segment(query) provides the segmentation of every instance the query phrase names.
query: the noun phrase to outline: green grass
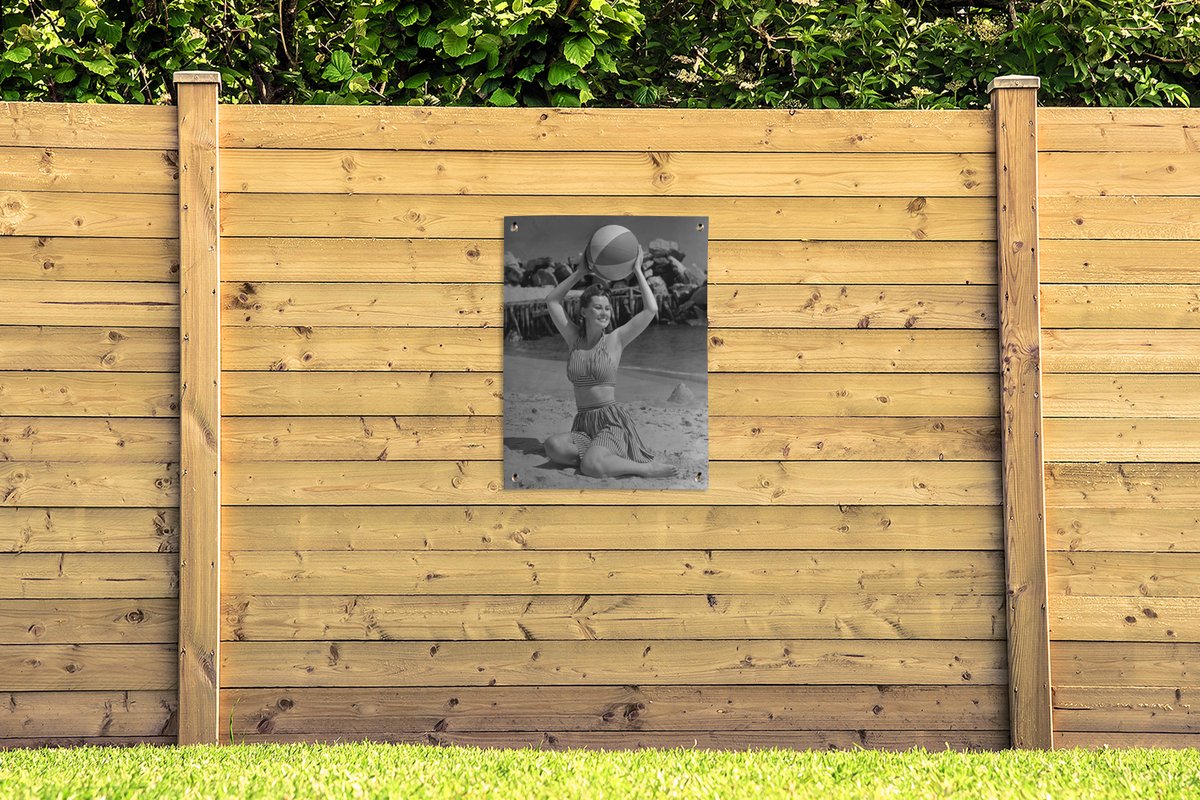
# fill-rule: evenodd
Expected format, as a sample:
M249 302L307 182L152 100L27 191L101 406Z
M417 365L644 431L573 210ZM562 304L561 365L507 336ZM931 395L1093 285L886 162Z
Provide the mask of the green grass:
M794 752L773 750L738 753L673 750L604 753L596 752L505 751L376 744L155 748L83 748L0 752L0 798L300 797L361 798L371 797L580 798L670 797L732 798L736 797L887 798L939 797L1096 798L1104 797L1193 798L1200 796L1200 751L1137 750L977 753Z

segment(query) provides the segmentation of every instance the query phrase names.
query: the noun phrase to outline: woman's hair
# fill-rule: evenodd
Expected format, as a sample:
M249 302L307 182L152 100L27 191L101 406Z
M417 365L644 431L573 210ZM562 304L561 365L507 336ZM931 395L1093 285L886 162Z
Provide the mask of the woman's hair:
M594 284L583 291L581 296L579 305L580 313L577 325L580 337L586 337L587 333L586 326L586 322L582 312L588 308L595 297L604 297L608 299L610 307L614 305L611 293L605 286L598 284ZM610 327L612 322L610 317Z

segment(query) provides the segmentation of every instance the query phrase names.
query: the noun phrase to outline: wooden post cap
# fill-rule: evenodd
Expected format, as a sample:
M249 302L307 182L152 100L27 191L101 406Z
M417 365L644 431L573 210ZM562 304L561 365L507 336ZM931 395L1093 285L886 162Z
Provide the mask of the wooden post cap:
M1040 88L1040 78L1036 76L1012 75L995 77L989 84L987 90L989 94L997 89L1026 88L1031 88L1036 89Z
M221 85L222 81L220 73L215 71L177 71L173 73L173 82L177 84L186 83L214 84Z

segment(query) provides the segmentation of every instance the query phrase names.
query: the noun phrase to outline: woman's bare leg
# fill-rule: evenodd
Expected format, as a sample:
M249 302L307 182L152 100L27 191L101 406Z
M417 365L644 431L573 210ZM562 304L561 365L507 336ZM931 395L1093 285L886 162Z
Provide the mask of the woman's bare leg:
M577 466L581 462L578 450L571 433L559 433L551 436L544 442L545 454L550 461L561 466Z
M676 466L662 462L638 462L619 456L607 448L599 445L593 445L585 453L580 463L580 470L585 476L600 478L624 476L659 477L672 477L678 473Z

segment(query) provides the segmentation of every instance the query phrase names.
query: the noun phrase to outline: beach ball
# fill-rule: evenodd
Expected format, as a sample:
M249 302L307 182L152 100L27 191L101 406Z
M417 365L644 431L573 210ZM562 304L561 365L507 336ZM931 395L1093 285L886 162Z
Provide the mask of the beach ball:
M592 234L585 250L586 262L591 270L607 281L611 282L625 279L632 274L640 251L640 246L635 235L625 227L617 225L607 225L600 228Z

